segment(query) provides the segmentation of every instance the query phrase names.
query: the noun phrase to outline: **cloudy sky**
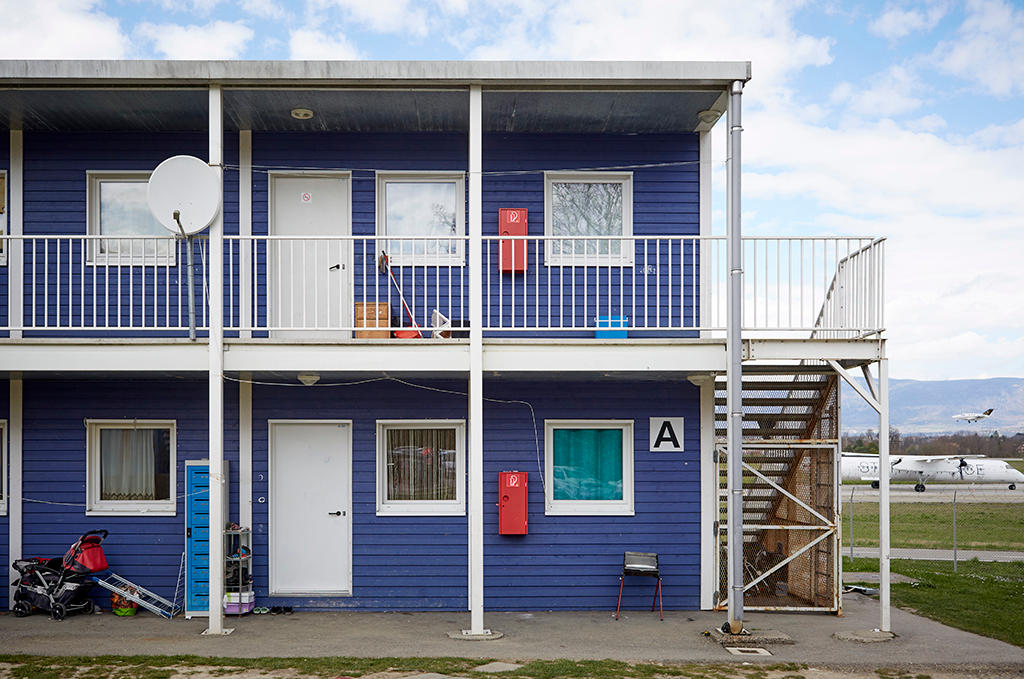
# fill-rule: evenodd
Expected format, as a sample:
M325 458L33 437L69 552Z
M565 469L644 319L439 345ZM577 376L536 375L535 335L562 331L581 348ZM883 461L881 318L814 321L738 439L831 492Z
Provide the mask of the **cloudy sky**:
M744 235L846 235L887 237L887 320L892 376L918 379L1024 375L1024 7L1001 0L899 2L618 0L51 0L0 0L5 22L0 58L335 59L542 59L751 60L754 74L744 97ZM724 158L724 145L716 138L716 162Z

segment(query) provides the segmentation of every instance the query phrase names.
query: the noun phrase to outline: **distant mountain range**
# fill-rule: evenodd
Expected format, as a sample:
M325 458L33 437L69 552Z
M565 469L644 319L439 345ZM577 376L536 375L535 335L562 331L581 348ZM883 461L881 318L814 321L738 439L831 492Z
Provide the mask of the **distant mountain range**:
M998 430L1002 435L1011 436L1024 430L1024 378L977 379L929 381L890 379L890 424L905 434L920 433L940 433L962 431L990 432ZM844 385L842 397L843 411L842 423L844 432L860 432L878 429L878 416L849 385ZM951 416L963 412L981 412L989 408L996 409L990 417L973 424L953 420Z

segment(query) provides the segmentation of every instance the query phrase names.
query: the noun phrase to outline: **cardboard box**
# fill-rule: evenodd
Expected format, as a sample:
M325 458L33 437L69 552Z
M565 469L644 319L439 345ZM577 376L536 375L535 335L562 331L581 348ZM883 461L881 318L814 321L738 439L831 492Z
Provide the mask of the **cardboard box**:
M390 331L386 329L390 323L390 305L386 302L355 302L354 324L355 328L385 328L381 330L356 330L354 334L356 338L379 339L386 339L390 337Z

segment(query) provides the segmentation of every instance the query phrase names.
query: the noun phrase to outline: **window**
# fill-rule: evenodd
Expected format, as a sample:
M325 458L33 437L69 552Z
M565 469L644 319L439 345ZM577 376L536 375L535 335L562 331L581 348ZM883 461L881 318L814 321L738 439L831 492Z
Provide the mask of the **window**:
M377 422L377 515L464 515L465 422L456 420L382 421Z
M173 264L175 242L172 235L155 218L149 210L147 192L148 172L87 172L88 231L90 235L109 236L92 243L89 252L90 262L100 264Z
M464 260L465 210L465 186L463 173L393 173L377 175L377 238L389 238L384 246L391 263L398 265L462 265Z
M8 503L7 496L7 479L8 475L7 468L7 424L6 420L0 420L0 515L6 515Z
M174 421L137 420L132 421L87 421L87 515L110 515L126 513L145 513L165 515L174 515L176 510L176 425Z
M545 249L545 262L549 265L633 265L632 229L632 173L606 173L602 172L570 173L546 172L545 177L545 234L548 238Z
M633 515L633 422L629 420L571 420L561 421L545 420L545 491L546 515Z

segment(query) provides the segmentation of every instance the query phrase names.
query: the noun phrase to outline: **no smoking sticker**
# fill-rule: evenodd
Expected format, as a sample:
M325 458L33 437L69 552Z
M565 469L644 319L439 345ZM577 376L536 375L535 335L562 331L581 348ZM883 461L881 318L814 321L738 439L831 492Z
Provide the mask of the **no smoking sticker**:
M311 192L307 191L303 191L300 195L300 203L307 204L312 202L312 196Z

